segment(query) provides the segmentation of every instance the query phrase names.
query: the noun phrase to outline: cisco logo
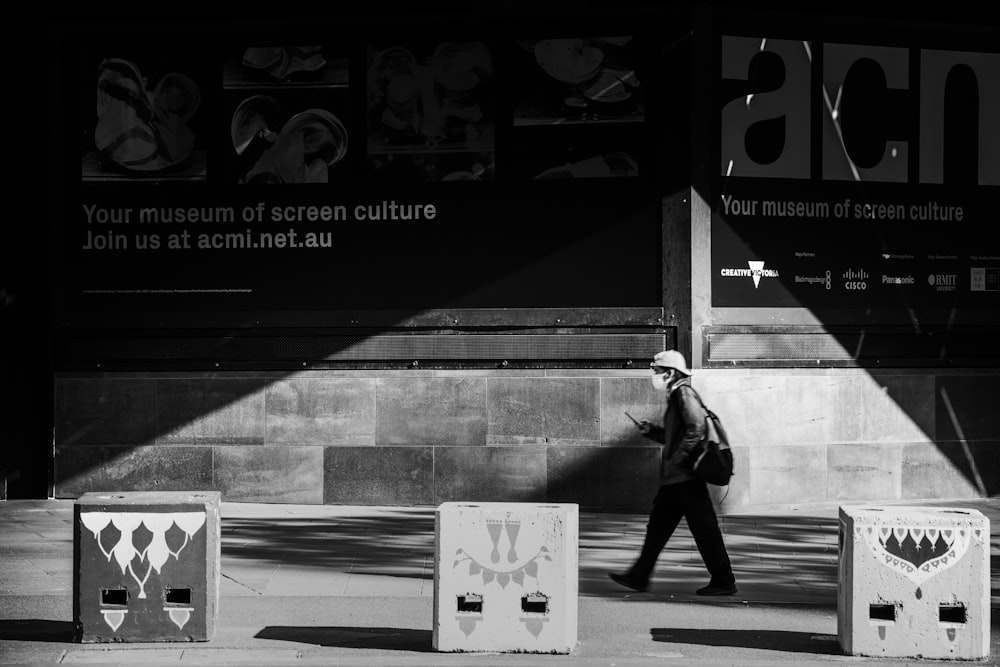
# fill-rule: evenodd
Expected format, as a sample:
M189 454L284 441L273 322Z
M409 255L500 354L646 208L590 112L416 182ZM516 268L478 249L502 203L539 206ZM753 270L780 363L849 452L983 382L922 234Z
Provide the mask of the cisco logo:
M930 286L935 288L936 291L955 291L957 288L957 274L929 274L927 279Z
M867 290L867 278L870 277L868 273L862 269L855 270L849 269L842 274L845 281L844 286L846 290L857 291Z

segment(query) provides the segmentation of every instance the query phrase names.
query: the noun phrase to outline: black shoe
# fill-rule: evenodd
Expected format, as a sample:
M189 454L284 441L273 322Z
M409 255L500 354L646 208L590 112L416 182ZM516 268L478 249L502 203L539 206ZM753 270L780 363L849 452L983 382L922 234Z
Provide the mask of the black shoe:
M732 595L736 594L738 590L735 584L725 585L722 586L710 584L709 585L699 589L695 592L699 595L706 596L715 596Z
M621 575L613 573L609 573L609 577L615 582L623 586L636 591L643 592L648 591L649 586L648 582L644 583L640 583L635 581L626 575Z

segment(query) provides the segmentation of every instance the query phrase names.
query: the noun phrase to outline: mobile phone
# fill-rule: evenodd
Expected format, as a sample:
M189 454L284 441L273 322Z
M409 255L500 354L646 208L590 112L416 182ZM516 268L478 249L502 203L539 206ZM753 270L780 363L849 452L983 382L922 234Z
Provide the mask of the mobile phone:
M626 411L623 411L624 413L636 426L640 426L640 422L637 420L630 414Z

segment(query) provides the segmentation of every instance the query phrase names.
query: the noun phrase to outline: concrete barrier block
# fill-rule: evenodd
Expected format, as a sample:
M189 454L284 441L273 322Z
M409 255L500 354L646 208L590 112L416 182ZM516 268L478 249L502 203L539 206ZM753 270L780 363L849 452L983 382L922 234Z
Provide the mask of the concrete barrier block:
M84 643L113 642L160 642L209 641L214 634L219 603L220 547L220 492L154 492L86 493L76 500L74 511L74 621L77 640Z
M840 539L838 593L838 639L846 654L886 657L981 660L989 656L990 624L990 520L977 510L915 506L910 507L842 506L840 510Z
M577 642L579 513L577 504L485 503L448 502L440 504L436 510L433 636L434 650L445 652L571 653Z

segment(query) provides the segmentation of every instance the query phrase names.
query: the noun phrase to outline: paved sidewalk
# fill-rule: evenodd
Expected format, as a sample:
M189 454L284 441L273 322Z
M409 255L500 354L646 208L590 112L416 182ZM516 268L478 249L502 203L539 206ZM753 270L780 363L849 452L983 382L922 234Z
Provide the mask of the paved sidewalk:
M580 513L580 600L579 645L569 657L502 654L437 654L431 647L433 586L434 508L275 505L222 503L221 601L216 635L211 642L184 644L77 644L72 641L73 500L0 502L0 664L369 664L402 665L573 664L618 665L672 662L676 664L824 664L870 660L842 655L836 636L838 506L832 505L740 510L720 517L740 590L735 597L705 599L692 593L708 579L691 537L683 523L661 556L651 592L640 594L621 588L607 578L608 571L623 571L638 553L645 527L645 514ZM992 607L1000 608L1000 498L916 503L979 509L991 520ZM994 630L991 643L994 658L1000 657L1000 631ZM903 664L907 661L871 660L881 665Z

